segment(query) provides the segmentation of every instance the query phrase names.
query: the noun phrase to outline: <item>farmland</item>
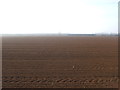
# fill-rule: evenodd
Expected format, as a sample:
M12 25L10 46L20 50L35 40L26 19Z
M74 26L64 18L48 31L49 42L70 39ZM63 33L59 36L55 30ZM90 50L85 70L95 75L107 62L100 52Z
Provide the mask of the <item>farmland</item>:
M3 88L117 88L118 86L118 43L117 39L118 40L117 36L3 36L3 47L2 58L3 65L2 63L3 75L3 80L2 82Z

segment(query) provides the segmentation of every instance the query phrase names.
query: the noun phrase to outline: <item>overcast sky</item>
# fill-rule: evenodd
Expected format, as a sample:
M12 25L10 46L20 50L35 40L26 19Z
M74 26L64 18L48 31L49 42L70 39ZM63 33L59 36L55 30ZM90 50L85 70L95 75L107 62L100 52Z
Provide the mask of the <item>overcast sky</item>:
M15 34L42 33L78 33L82 34L101 33L118 33L118 1L120 0L0 0L0 29L1 27L0 33L9 34Z

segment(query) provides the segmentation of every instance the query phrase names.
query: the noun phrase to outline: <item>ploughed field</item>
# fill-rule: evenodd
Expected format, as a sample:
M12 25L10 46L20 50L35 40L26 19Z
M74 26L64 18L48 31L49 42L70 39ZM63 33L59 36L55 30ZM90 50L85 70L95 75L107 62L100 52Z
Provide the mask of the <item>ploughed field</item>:
M3 36L3 62L2 66L3 72L2 82L3 88L118 88L118 56L118 44L117 40L118 40L117 36Z

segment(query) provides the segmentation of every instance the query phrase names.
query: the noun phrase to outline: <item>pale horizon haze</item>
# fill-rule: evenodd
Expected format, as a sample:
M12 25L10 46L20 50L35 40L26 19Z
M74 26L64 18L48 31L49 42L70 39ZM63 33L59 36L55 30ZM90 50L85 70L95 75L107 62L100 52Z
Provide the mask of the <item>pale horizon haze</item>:
M87 34L106 33L108 34L113 33L118 33L118 1L120 0L0 0L0 34L46 34L44 33L51 34L63 33L74 34Z

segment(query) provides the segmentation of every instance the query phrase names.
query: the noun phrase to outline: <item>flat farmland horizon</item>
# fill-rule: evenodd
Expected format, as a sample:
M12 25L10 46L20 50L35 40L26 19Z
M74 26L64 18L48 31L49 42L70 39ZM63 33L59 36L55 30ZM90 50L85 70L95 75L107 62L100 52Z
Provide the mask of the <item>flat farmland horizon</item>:
M27 36L3 36L2 39L2 84L3 88L118 88L118 36L34 36L31 35Z

